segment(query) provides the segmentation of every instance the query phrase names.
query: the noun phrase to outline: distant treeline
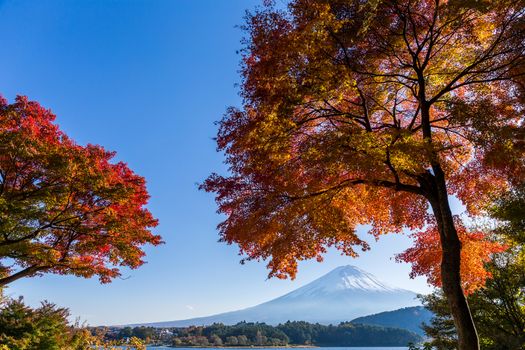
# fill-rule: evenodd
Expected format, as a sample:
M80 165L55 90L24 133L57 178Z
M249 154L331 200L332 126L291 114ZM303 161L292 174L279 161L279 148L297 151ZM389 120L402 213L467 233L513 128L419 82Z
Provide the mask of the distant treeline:
M109 340L123 340L127 338L136 337L145 340L149 343L185 347L193 346L202 347L218 347L267 346L292 346L296 345L329 346L405 346L410 343L416 343L422 340L417 334L403 329L393 328L371 325L348 323L342 323L336 326L330 325L313 324L305 322L288 322L276 326L272 326L262 323L252 323L242 322L231 326L220 324L215 324L208 326L197 326L182 328L127 327L118 329L107 329L104 336Z

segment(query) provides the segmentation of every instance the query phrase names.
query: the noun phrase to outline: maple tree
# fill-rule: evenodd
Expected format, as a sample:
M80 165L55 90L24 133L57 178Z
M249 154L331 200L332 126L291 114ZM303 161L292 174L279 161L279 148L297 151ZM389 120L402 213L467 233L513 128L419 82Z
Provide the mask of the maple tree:
M227 217L218 227L223 241L237 244L248 259L269 259L270 276L294 277L299 260L314 258L320 260L327 247L334 246L351 256L370 247L354 233L358 225L368 224L376 237L384 233L419 229L435 223L441 246L440 279L458 331L460 349L479 349L479 343L461 281L461 243L447 197L454 194L464 203L470 216L481 215L489 201L524 176L524 131L523 122L525 25L523 1L413 0L292 0L284 11L268 3L247 18L242 68L243 109L231 107L219 124L218 149L225 152L230 176L211 175L201 186L205 190L215 192L220 211Z
M0 99L0 287L23 277L46 273L69 274L85 277L98 276L101 282L106 283L119 276L121 267L137 268L144 263L142 246L148 243L156 246L161 243L161 237L151 232L158 222L145 207L149 198L143 178L137 175L123 162L112 162L115 152L109 152L97 145L80 146L64 134L54 122L55 116L37 103L20 96L11 105L4 99Z

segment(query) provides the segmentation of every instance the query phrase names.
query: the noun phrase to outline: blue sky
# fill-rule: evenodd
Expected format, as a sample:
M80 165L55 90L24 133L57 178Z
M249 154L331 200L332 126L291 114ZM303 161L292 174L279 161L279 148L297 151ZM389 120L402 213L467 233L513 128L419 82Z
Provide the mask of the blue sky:
M11 101L17 94L25 95L53 110L62 129L80 143L97 143L118 152L118 158L147 179L151 197L150 210L161 220L157 232L163 235L166 244L158 248L147 248L149 262L138 270L124 272L124 278L107 285L100 285L97 280L53 275L16 281L5 292L12 296L24 295L31 305L45 299L70 308L74 316L95 325L183 319L251 306L290 291L341 265L353 264L373 273L387 282L419 292L429 292L424 279L409 280L409 266L394 263L392 256L410 246L409 238L398 235L385 236L358 259L351 259L331 250L323 263L307 262L301 264L296 281L268 279L264 263L253 262L240 266L236 247L217 243L216 225L220 221L212 195L198 191L197 185L212 172L224 172L225 168L212 140L216 132L214 121L219 120L228 105L239 105L238 89L234 85L239 82L238 68L241 30L234 26L242 24L245 9L254 9L259 2L254 0L90 1L34 1L15 0L0 2L0 30L3 34L0 49L0 93Z

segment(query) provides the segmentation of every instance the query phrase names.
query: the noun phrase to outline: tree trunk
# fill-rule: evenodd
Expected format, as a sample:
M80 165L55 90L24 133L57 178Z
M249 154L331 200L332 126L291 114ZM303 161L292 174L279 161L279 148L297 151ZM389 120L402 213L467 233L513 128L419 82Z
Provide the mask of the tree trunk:
M44 267L32 266L26 268L11 275L1 278L0 279L0 288L5 287L6 285L11 283L19 279L36 274L37 272L45 269Z
M430 203L436 220L441 242L442 252L441 273L443 292L447 299L449 307L453 317L458 336L458 348L461 350L479 350L479 342L477 333L467 301L465 297L461 286L460 267L460 262L461 244L455 226L449 203L444 173L439 164L435 164L433 167L434 174L433 179L433 187Z

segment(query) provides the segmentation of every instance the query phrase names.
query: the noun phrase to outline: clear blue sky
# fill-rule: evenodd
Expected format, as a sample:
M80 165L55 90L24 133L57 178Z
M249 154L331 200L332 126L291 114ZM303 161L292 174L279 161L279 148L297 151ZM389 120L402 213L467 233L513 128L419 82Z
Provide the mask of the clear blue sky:
M258 5L258 0L84 1L31 1L0 1L0 30L3 34L0 49L0 92L11 101L16 94L26 95L54 111L61 128L80 143L97 143L117 152L119 159L126 161L136 172L146 177L151 195L150 210L161 220L157 232L163 235L167 244L155 249L148 248L148 263L138 270L124 272L124 278L107 285L100 285L97 280L53 275L14 282L5 292L12 296L24 295L32 305L46 299L71 308L73 314L93 325L183 319L251 306L278 296L302 285L343 264L354 264L390 283L420 292L430 291L423 279L408 280L409 266L396 264L391 257L411 244L407 237L392 235L383 238L358 259L350 259L330 250L323 263L310 262L302 263L296 281L267 280L265 264L256 262L240 265L236 247L217 243L216 225L219 221L212 195L198 191L197 184L213 171L224 172L221 155L216 152L213 140L216 130L213 122L219 119L228 105L239 105L237 82L241 30L234 26L242 24L244 11Z

